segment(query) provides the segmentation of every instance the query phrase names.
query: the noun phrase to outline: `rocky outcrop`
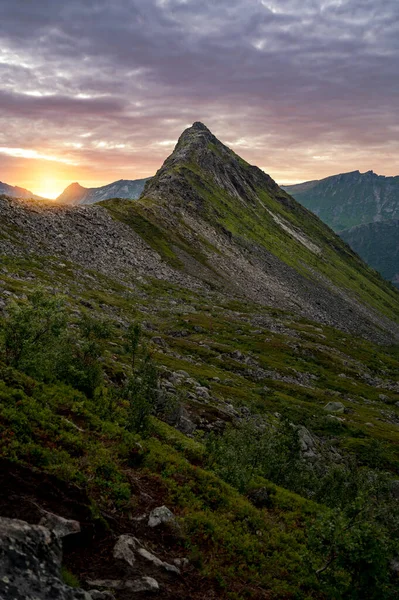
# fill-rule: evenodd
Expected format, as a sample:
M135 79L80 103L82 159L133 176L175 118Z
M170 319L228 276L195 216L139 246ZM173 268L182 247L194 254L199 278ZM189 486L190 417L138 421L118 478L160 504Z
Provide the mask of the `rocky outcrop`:
M0 600L92 600L91 596L85 591L68 587L61 581L61 547L60 538L48 529L40 525L31 525L23 521L12 519L0 518Z

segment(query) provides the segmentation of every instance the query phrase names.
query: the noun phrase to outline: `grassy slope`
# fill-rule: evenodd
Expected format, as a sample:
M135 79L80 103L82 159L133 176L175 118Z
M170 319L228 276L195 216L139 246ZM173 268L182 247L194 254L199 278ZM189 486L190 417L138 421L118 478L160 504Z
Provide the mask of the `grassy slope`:
M289 206L292 200L285 203L278 200L264 189L258 189L257 193L260 201L254 206L239 202L203 176L196 165L189 164L178 168L180 176L185 179L190 187L194 187L203 200L202 215L215 226L222 226L233 234L236 239L249 240L265 248L309 279L316 277L318 273L327 278L339 288L351 293L360 301L370 306L395 321L399 321L399 295L396 289L362 261L349 247L346 243L314 215L296 203L294 209ZM167 260L174 266L182 267L173 248L174 244L192 255L203 264L208 264L206 254L216 250L202 240L203 251L194 248L175 232L166 230L155 210L145 210L151 202L143 197L139 202L133 204L120 200L105 201L103 204L114 217L127 223ZM277 225L265 207L295 229L303 231L312 242L319 246L322 252L318 256ZM243 168L250 168L241 158ZM289 196L281 192L283 198ZM184 223L180 224L184 231Z
M183 369L212 392L219 401L214 407L187 400L190 411L213 413L224 399L237 407L244 405L259 413L285 412L295 423L301 423L342 450L351 450L363 464L382 465L396 473L399 466L398 393L371 386L366 376L394 380L399 370L399 350L376 347L364 341L351 339L327 327L322 327L277 311L225 300L215 294L194 293L165 283L142 281L128 287L70 264L60 268L57 259L41 258L26 260L5 258L1 278L4 287L17 294L23 293L40 281L48 287L68 290L71 311L82 310L81 300L94 311L114 319L148 321L152 326L150 336L161 334L167 342L168 350L153 347L156 362L174 370ZM215 583L221 594L231 598L264 597L259 590L268 590L271 598L324 598L307 558L303 521L322 509L266 482L274 500L269 510L256 510L248 501L206 469L201 443L189 439L159 421L154 421L152 437L142 441L144 448L141 464L133 467L130 457L138 437L126 432L120 423L100 417L98 405L71 388L39 384L22 375L1 367L0 403L1 455L85 486L100 511L135 512L136 498L129 482L131 473L147 475L156 487L162 482L166 490L166 500L181 518L185 533L182 549L206 578ZM309 373L317 377L311 387L269 379L256 382L247 366L232 359L230 353L238 349L252 357L264 368L284 374ZM114 336L106 354L105 368L110 377L118 376L126 360L116 322ZM350 411L342 422L330 422L322 407L337 395ZM184 329L188 335L182 338L173 336ZM274 322L273 332L261 322Z

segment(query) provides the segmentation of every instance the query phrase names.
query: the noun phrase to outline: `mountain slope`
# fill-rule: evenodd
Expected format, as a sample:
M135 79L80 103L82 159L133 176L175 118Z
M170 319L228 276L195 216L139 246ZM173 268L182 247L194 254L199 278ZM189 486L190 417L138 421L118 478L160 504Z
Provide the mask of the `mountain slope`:
M75 182L68 186L56 200L60 204L76 205L83 204L90 204L111 198L116 198L137 199L141 194L148 179L128 180L119 180L110 184L96 188L86 188Z
M395 285L399 286L399 220L392 220L383 222L371 223L351 228L340 232L340 236L360 255L365 262L382 274L385 279L392 281Z
M2 182L0 182L0 195L3 194L12 197L28 199L42 200L43 198L34 194L28 190L17 186L12 186Z
M284 189L336 231L346 229L357 225L399 218L399 176L393 177L380 176L370 171L362 174L358 171L340 174L323 179L290 186L284 186Z
M4 517L39 523L48 512L81 522L81 533L68 536L63 545L63 580L83 587L67 596L99 598L106 589L120 600L148 596L132 591L150 580L160 600L282 600L392 599L397 597L399 432L399 355L394 333L399 294L373 272L325 225L281 190L265 173L248 165L217 140L203 125L197 124L183 134L174 152L137 202L114 199L86 207L0 197L0 526ZM36 557L24 554L18 565L31 580ZM155 509L172 520L150 528L149 514ZM0 588L7 599L14 572L0 579ZM15 565L15 546L2 544L7 558ZM124 563L120 551L122 542L126 550Z
M248 164L214 137L203 124L197 123L182 134L174 151L155 176L148 182L141 198L133 205L111 200L104 203L114 217L128 224L173 265L217 288L259 302L293 311L309 318L367 335L370 330L397 329L381 317L381 312L392 319L397 319L399 296L361 261L338 236L285 192L267 175L259 169Z

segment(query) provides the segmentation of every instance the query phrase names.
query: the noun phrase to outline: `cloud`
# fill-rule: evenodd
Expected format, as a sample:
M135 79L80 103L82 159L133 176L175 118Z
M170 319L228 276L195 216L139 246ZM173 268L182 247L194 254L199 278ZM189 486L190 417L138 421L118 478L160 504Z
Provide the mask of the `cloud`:
M152 174L171 150L171 143L188 123L202 119L219 137L230 142L245 158L265 168L280 181L314 178L339 171L370 168L388 174L399 173L398 111L399 79L399 3L395 0L378 3L373 0L191 0L71 0L67 2L15 0L3 3L0 25L0 146L34 151L45 156L62 156L101 178L101 183L121 175L131 177Z

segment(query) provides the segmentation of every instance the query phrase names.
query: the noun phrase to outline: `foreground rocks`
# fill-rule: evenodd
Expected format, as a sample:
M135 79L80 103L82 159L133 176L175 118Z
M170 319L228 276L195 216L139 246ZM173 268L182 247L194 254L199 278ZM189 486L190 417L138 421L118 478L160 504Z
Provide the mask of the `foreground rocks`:
M63 583L61 579L61 561L62 555L60 538L44 526L40 525L31 525L23 521L14 519L0 518L0 600L92 600L92 595L80 589L73 589Z

